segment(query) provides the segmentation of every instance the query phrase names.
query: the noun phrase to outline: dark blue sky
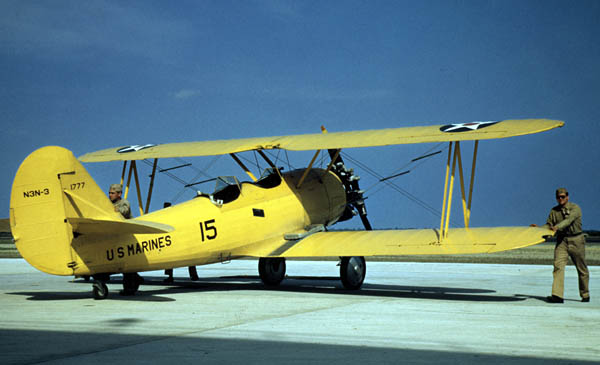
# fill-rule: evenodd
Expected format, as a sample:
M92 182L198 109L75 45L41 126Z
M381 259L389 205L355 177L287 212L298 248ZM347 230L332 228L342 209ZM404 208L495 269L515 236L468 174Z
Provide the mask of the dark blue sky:
M598 133L600 129L600 1L247 1L110 2L100 1L1 1L0 6L0 92L2 163L6 172L0 180L0 206L8 217L11 182L22 160L35 149L47 145L61 145L79 154L115 146L319 132L321 124L334 131L538 117L565 120L565 127L542 134L480 143L472 219L473 226L521 225L544 222L558 186L566 186L584 212L584 229L600 228L600 207ZM367 191L370 218L375 227L433 227L439 225L439 218L393 189L375 187ZM394 180L397 185L434 209L441 210L445 152ZM435 145L413 145L344 151L385 177ZM86 164L102 189L120 177L120 164ZM152 209L178 196L182 186L161 175ZM224 155L207 172L211 175L243 175ZM295 167L308 165L312 153L289 153ZM367 172L355 165L364 189L376 183ZM205 168L213 159L191 159L198 168ZM197 172L189 168L181 177L190 180ZM458 209L452 215L458 226L463 221ZM178 161L161 161L164 167L174 166ZM343 226L360 227L355 219ZM189 192L181 195L179 202L193 195Z

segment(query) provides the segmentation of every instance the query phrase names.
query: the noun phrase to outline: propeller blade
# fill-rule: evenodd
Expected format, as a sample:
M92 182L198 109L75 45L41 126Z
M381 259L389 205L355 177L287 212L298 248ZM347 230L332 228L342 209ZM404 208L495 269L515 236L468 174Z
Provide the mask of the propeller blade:
M361 177L354 175L353 169L347 169L341 156L339 149L328 149L328 152L333 163L332 171L339 177L343 184L346 192L347 204L346 210L340 220L343 221L351 218L357 213L352 213L352 207L356 209L365 229L371 231L372 227L367 217L367 212L362 192L359 187L358 181ZM325 127L321 126L322 133L328 133Z
M370 231L372 230L372 227L367 217L366 210L366 209L363 201L362 205L364 213L359 210L359 215L363 224L363 225L365 228L365 230Z

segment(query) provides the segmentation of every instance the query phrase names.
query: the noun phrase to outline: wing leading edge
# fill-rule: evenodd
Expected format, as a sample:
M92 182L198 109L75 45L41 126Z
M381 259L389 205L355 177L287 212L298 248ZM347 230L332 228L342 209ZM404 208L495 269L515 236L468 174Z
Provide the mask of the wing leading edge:
M555 120L543 119L523 119L519 120L506 120L498 122L480 122L372 130L310 134L286 136L262 137L224 140L177 143L154 145L145 145L111 148L85 154L78 159L83 162L102 162L120 160L138 160L150 158L164 158L219 155L261 149L282 149L299 151L308 150L367 147L404 144L494 139L537 133L564 126L564 122Z
M535 227L495 227L493 228L465 228L450 229L448 235L442 243L438 243L438 231L433 229L358 231L322 232L311 235L301 240L289 242L266 255L266 252L255 252L256 256L285 257L325 257L348 256L391 256L414 255L459 254L490 253L514 249L533 245L544 241L546 237L554 234L550 229Z

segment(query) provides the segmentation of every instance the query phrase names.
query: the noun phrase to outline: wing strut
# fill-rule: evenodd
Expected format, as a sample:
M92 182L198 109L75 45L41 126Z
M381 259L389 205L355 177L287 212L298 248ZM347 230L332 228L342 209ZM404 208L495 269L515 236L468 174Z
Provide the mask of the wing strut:
M330 154L331 160L327 168L323 174L323 177L331 170L335 162L338 161L338 158L341 152L341 149L337 149L336 148L335 153L331 154L331 151Z
M300 189L301 186L312 167L321 150L317 150L304 172L296 186L296 189Z
M449 142L448 157L446 167L443 201L442 213L440 225L439 243L448 235L452 198L454 184L456 165L458 160L459 175L461 187L461 193L465 228L468 229L470 220L473 189L477 154L478 150L478 141L475 141L471 171L468 200L467 202L465 191L463 169L461 152L460 147L460 141ZM454 153L452 153L452 145L454 142ZM452 158L452 167L450 170L450 161Z
M138 201L139 208L140 212L140 216L145 214L144 213L144 209L143 209L141 193L140 186L137 169L137 165L135 160L132 160L130 165L133 170L136 185L136 189Z
M123 164L122 175L121 174L121 179L120 183L123 188L124 179L127 166L127 160L125 160Z
M313 165L316 159L321 151L319 148L314 155L309 165L305 170L298 183L296 187L299 190L301 186ZM326 170L323 176L330 170L338 156L341 150L342 149L338 149L337 152L336 157L331 159L331 161ZM321 128L322 134L327 134L328 132L324 126L322 124Z
M476 140L474 144L473 160L472 163L471 174L469 192L466 223L466 228L468 228L470 219L471 207L472 199L472 195L474 184L475 170L476 164L476 160L478 149L479 140Z
M276 171L279 176L282 177L280 170L276 166L268 157L262 150L258 149L256 151L270 166L274 171Z
M234 160L246 173L255 183L257 180L256 178L251 172L242 162L234 153L230 153L230 155Z
M148 214L151 199L153 190L155 175L156 175L156 171L158 159L156 158L155 157L153 164L151 178L148 191L146 204L144 212L144 214Z
M140 215L144 215L144 209L141 195L140 186L137 169L136 162L135 160L131 160L128 174L127 185L123 188L125 188L125 193L124 191L123 199L127 199L129 191L129 187L131 182L132 172L134 177L135 181L137 195ZM124 164L123 173L125 170L126 160ZM121 178L124 179L124 173Z
M131 183L132 169L133 161L131 161L131 162L128 174L127 183L126 185L122 184L123 190L124 188L123 199L127 199L129 191L130 181ZM125 161L124 168L125 171L125 166L127 162L128 161Z

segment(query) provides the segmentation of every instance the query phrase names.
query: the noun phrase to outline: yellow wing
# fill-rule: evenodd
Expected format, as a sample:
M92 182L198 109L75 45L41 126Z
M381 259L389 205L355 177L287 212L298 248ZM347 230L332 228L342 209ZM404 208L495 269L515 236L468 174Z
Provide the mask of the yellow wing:
M274 249L265 247L257 252L246 252L251 256L290 257L379 256L424 255L489 253L514 249L533 245L544 241L546 237L555 234L549 229L536 227L496 227L488 228L450 229L446 238L439 244L437 229L399 230L323 232L313 234L303 239L295 241L290 241ZM271 250L267 254L266 249Z
M543 119L524 119L522 120L507 120L496 122L478 122L455 124L358 131L310 134L287 136L264 137L210 141L177 143L157 145L141 145L112 148L86 154L78 159L84 162L101 162L119 160L137 160L149 158L160 158L219 155L261 149L312 150L380 146L402 144L492 139L502 138L537 133L564 126L562 121Z

